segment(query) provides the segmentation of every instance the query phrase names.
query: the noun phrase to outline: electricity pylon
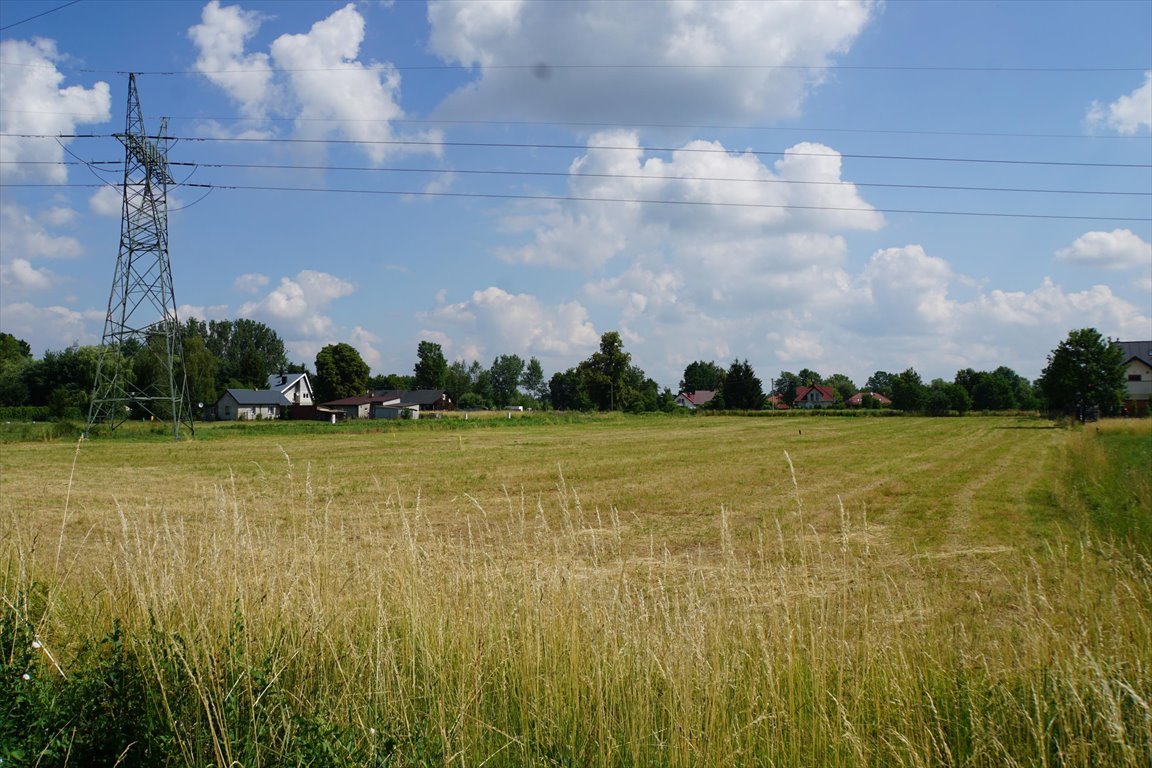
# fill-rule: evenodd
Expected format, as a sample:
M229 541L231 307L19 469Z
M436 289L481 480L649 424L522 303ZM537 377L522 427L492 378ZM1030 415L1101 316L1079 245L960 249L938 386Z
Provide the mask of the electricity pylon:
M130 74L125 133L115 135L125 147L121 241L112 285L85 435L98 422L106 422L113 431L129 418L139 417L171 422L173 438L179 439L182 424L194 435L192 413L184 365L181 329L177 315L168 249L166 189L173 180L167 168L167 119L162 119L158 136L151 138L146 133L134 74Z

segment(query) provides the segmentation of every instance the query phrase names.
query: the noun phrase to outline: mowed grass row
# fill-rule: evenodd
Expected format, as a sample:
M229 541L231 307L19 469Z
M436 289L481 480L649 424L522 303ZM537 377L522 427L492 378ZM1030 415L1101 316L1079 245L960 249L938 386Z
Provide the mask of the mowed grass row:
M519 765L622 766L1147 765L1152 757L1152 583L1148 563L1126 542L1115 543L1071 498L1068 468L1093 449L1094 434L1054 429L1045 421L1003 418L871 419L615 418L570 424L451 429L417 425L375 434L261 434L173 443L118 441L5 445L0 450L5 675L11 718L42 732L0 736L20 742L21 755L109 754L123 765ZM1152 439L1147 423L1103 427L1127 439ZM120 703L90 711L74 702L112 690Z

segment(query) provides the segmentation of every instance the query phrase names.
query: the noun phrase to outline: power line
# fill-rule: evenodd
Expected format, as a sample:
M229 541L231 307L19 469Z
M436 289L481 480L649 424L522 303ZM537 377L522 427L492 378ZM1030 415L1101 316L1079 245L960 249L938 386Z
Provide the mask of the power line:
M1126 222L1152 222L1152 218L994 212L921 209L877 208L861 208L778 204L605 197L594 197L571 195L533 195L510 193L457 192L418 190L383 190L338 188L186 183L175 186L213 190L287 192L376 195L400 197L427 197L562 202L625 203L636 203L673 206L844 212L1031 219ZM42 183L0 183L0 188L52 187L57 188L98 188L106 185L98 184Z
M831 152L802 152L778 150L756 150L748 149L735 151L723 148L597 145L559 143L438 141L407 139L321 139L169 136L165 138L173 141L247 143L407 146L514 149L554 149L559 150L652 152L765 156L778 157L823 157L843 159L852 159L1039 166L1152 169L1150 163L1120 163L1038 160L866 154ZM34 134L0 133L1 138L48 138L55 139L112 138L105 134Z
M202 169L303 170L310 171L388 173L417 173L446 175L478 175L534 177L585 178L665 181L692 181L762 184L805 185L973 192L1135 197L1152 197L1152 192L1132 191L950 185L875 182L842 180L838 181L770 178L658 175L612 173L587 173L564 171L438 168L382 166L305 165L179 161L169 161L168 166ZM0 165L41 165L86 166L119 165L122 161L116 160L94 161L46 161L0 160Z
M638 174L582 173L578 172L483 169L454 169L348 166L225 163L169 162L173 166L188 166L202 168L236 168L266 170L301 170L418 173L543 177L622 179L664 181L699 181L733 183L814 185L831 186L933 190L1014 193L1060 194L1152 197L1152 192L1026 188L937 185L844 181L798 180L777 178L720 177L698 176L662 176Z
M744 131L801 133L808 132L887 135L914 135L958 137L1024 138L1106 140L1147 140L1147 136L1110 134L1070 134L993 131L948 131L934 130L847 128L808 126L777 126L714 124L568 121L495 120L471 119L427 119L405 118L387 120L340 118L264 117L257 119L237 115L221 116L185 116L172 115L169 120L178 121L323 123L330 124L453 125L472 125L488 127L554 127L559 126L579 128L618 128L624 125L628 127L670 130ZM54 115L103 120L102 114L33 110L6 110L11 113Z
M538 63L488 64L480 66L481 71L530 71L537 74L554 71L615 70L655 70L806 71L914 72L984 73L999 74L1060 74L1142 72L1148 70L1150 65L1081 67L1053 66L973 66L917 65L775 64L739 63L689 64L621 62L613 63ZM336 67L269 67L261 69L153 70L72 67L64 65L15 62L0 62L0 66L33 68L46 67L85 73L148 76L193 76L219 74L254 74L312 72L370 72L389 71L412 72L455 72L470 71L471 67L455 64L365 64L358 62Z
M40 13L13 23L0 27L0 33L7 30L38 18L63 9L80 2L80 0L70 0L72 1L50 9Z

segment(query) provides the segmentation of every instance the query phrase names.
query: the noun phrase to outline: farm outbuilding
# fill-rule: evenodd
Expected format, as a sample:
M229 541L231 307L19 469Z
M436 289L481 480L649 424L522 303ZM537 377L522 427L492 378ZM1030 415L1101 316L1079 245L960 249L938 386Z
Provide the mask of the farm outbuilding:
M372 394L377 397L383 397L389 400L394 400L402 406L417 406L422 411L448 411L455 410L456 406L447 392L441 389L422 389L420 390L377 390Z
M373 408L388 405L397 405L400 399L386 396L362 395L331 401L321 404L326 410L343 412L347 419L364 419L371 418Z

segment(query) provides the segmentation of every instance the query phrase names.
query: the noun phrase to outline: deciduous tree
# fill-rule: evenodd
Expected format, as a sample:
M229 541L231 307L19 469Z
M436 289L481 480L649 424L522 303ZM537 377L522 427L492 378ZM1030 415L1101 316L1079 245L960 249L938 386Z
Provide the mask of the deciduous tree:
M535 357L531 357L526 367L520 383L524 390L541 405L546 405L549 395L549 390L540 361Z
M448 365L440 344L425 340L421 340L418 345L417 354L417 362L414 369L414 381L416 389L443 389L447 372Z
M869 377L864 388L868 391L884 395L891 398L893 393L893 383L896 375L879 369Z
M789 371L782 371L776 379L774 383L773 392L781 398L790 408L796 397L796 391L803 384L798 375Z
M824 382L825 385L833 388L836 392L840 401L846 401L856 393L857 389L853 381L846 374L836 373L826 378Z
M1039 383L1049 410L1082 417L1092 408L1098 408L1102 414L1116 414L1122 400L1125 386L1122 350L1119 346L1103 336L1094 328L1072 330L1048 357L1048 364L1043 371Z
M358 351L346 342L325 346L318 352L315 363L316 367L316 380L313 386L317 401L323 402L366 394L370 370Z
M807 386L821 385L825 383L823 379L819 373L810 369L805 368L800 370L797 375L802 385Z
M712 361L695 361L687 365L679 385L680 392L693 392L703 390L717 391L722 388L726 374L725 370Z
M207 350L216 360L216 393L230 387L260 389L266 386L268 376L288 366L288 361L283 341L275 331L264 323L245 318L234 320L214 320L206 322L191 317L184 325L182 336L186 339L197 334L201 337Z
M495 358L490 369L492 393L495 405L501 407L516 404L519 383L524 370L524 362L518 355L501 355Z
M925 387L921 377L912 367L893 377L891 388L891 396L893 408L909 412L919 411L923 408L925 395Z

